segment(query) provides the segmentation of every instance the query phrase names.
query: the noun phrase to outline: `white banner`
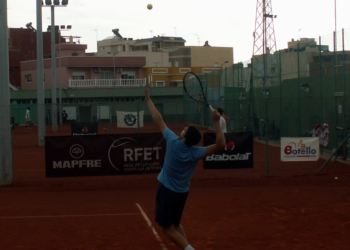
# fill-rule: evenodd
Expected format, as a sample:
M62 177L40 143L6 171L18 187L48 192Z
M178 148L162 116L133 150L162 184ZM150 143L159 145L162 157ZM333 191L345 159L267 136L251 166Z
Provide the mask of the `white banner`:
M291 137L293 138L287 137L281 137L281 161L317 161L319 158L320 147L319 144L319 137Z
M144 125L143 121L144 111L140 111L139 114L139 116L137 112L131 112L117 111L117 127L124 128L138 128L138 124L141 127L145 126ZM137 119L137 118L139 117L139 123Z

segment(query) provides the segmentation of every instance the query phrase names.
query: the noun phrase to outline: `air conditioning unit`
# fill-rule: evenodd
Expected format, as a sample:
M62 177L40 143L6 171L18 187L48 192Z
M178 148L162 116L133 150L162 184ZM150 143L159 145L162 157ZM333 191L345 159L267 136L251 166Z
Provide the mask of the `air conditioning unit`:
M117 68L117 72L120 73L124 72L123 71L122 68Z
M97 73L101 72L101 68L99 67L94 67L93 69L95 73Z

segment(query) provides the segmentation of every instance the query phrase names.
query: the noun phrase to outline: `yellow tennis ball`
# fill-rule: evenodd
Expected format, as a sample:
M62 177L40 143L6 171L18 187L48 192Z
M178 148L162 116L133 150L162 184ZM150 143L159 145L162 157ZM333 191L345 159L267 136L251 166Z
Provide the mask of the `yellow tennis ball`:
M150 10L154 7L153 6L152 4L148 4L147 7L148 10Z
M336 180L338 180L338 177L333 178Z

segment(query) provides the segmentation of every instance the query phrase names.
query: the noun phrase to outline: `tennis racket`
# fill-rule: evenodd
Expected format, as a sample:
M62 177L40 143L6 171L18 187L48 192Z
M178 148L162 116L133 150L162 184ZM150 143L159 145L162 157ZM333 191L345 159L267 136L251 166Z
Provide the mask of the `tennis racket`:
M214 110L211 105L207 102L204 91L202 83L199 78L195 73L191 72L188 72L184 75L183 80L183 86L184 90L189 97L194 100L203 103L213 112Z

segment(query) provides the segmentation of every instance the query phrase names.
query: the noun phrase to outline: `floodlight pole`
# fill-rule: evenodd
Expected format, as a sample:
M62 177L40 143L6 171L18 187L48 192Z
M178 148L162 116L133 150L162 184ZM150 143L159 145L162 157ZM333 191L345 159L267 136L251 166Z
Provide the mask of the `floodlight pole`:
M37 110L38 116L38 146L45 146L45 135L46 131L45 122L45 106L44 99L45 101L44 87L44 83L43 60L43 45L42 22L42 0L37 0L37 11L36 9L37 15L37 32L36 36L37 40L37 106L38 112Z
M12 161L11 129L10 118L10 101L9 78L9 67L8 44L8 38L7 15L7 0L0 0L0 76L1 74L0 81L0 186L11 185L13 180Z
M51 4L51 59L52 85L52 113L51 111L52 119L52 132L57 132L57 107L56 86L56 59L55 38L55 20L54 10L55 6Z

